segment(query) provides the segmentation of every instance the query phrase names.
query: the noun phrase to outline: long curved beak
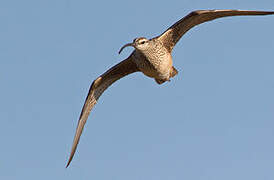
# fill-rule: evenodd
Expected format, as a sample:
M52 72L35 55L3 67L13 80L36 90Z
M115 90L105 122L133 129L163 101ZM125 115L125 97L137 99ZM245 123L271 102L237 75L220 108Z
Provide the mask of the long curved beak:
M125 44L119 51L119 55L121 53L124 48L130 46L134 47L134 43L129 43Z

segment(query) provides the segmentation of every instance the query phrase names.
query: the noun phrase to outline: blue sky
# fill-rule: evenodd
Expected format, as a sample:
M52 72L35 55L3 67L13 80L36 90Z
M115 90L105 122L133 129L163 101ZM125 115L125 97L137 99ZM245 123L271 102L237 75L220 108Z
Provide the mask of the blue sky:
M274 16L254 17L236 17L221 19L200 25L187 33L176 46L173 52L174 65L180 73L170 82L159 86L153 80L139 73L127 77L117 82L103 94L88 121L75 156L69 168L65 169L79 115L91 82L102 73L128 56L133 48L126 48L120 56L118 52L121 46L139 36L154 37L191 11L199 9L229 9L274 10L274 0L233 0L229 1L219 0L186 0L154 2L145 0L133 1L124 1L50 0L46 1L22 0L0 1L0 80L1 84L0 105L0 138L1 144L0 167L0 179L10 180L21 179L35 180L54 179L89 179L138 180L142 179L173 180L189 179L202 180L260 179L273 180L274 154L274 78L274 36Z

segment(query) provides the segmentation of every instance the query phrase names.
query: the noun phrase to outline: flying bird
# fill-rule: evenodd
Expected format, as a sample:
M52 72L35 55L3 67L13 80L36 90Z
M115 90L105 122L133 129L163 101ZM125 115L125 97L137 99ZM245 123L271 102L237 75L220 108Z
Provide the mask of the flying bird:
M145 75L154 79L159 84L166 82L178 74L178 70L173 66L171 53L175 45L186 32L195 26L205 22L219 18L231 16L260 15L273 15L274 11L258 11L236 10L198 10L190 13L167 29L167 30L160 35L151 39L141 37L134 39L132 43L125 44L120 50L119 55L124 48L130 46L134 47L134 51L124 60L111 68L103 74L93 81L90 88L80 115L69 159L66 167L68 167L74 155L85 124L91 111L104 91L113 83L123 77L136 72L141 72Z

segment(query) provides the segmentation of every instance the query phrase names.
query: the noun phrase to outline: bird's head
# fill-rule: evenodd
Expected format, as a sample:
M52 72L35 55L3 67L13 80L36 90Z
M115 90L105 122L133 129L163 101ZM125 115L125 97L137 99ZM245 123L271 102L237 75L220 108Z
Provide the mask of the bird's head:
M125 47L131 46L138 50L142 51L147 49L149 45L150 40L147 39L143 37L139 37L141 38L135 38L132 43L125 44L120 50L119 53L120 54Z

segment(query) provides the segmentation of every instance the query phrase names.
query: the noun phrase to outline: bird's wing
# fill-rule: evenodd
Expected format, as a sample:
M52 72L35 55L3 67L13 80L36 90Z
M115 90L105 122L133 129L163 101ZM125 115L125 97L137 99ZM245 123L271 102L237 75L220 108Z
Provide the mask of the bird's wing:
M190 13L186 16L174 24L164 32L164 33L157 37L164 45L167 49L171 52L173 48L183 35L189 30L193 27L202 23L213 20L219 18L230 16L254 15L267 15L274 14L274 11L256 11L236 10L197 10L199 11L194 11Z
M113 83L123 77L129 74L139 71L136 65L133 61L133 57L131 54L128 58L116 65L111 68L106 72L102 75L97 78L92 84L90 88L83 107L82 110L78 123L72 147L70 156L66 167L68 167L73 157L77 147L82 132L85 124L90 113L92 109L95 105L101 94Z

